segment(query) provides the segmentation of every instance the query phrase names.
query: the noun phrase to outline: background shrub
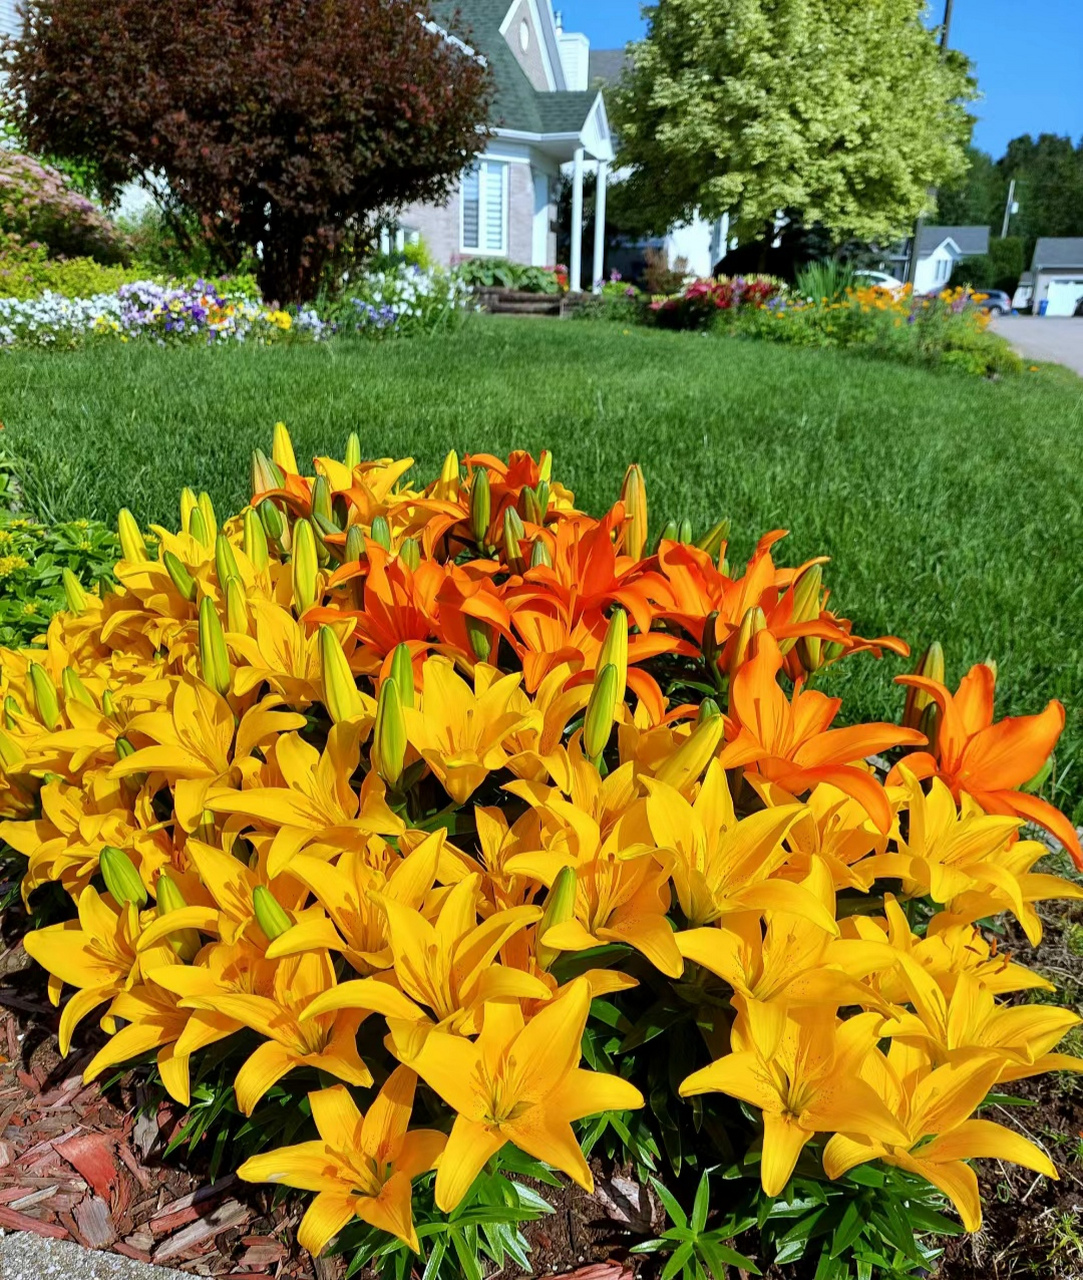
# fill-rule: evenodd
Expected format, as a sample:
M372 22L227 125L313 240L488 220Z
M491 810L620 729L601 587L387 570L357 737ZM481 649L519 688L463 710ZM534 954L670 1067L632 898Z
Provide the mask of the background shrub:
M46 245L52 256L86 256L108 265L130 259L130 246L123 234L90 199L76 190L60 171L29 156L0 148L0 231L20 236L24 242L38 242Z

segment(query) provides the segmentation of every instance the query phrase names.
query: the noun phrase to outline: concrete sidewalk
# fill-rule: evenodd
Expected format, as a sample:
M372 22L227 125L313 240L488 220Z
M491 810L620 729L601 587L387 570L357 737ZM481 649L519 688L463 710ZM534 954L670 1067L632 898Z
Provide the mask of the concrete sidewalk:
M1062 364L1083 376L1083 318L1058 318L1015 316L995 317L991 323L992 330L1009 341L1024 357L1032 360L1054 362Z
M22 1233L5 1234L0 1231L0 1280L191 1280L190 1274L146 1264L112 1253L87 1250L72 1242Z

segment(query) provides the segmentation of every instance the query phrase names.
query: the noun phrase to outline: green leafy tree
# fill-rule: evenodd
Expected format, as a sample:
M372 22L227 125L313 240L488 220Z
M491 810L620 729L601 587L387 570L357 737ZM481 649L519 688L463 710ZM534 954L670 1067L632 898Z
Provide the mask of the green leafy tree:
M976 95L968 61L956 53L942 56L933 33L923 24L923 0L663 0L647 10L648 36L632 50L633 66L615 96L622 163L632 167L635 200L657 230L698 210L710 218L729 212L736 233L755 239L782 209L809 225L820 223L840 239L883 240L905 231L926 203L928 189L962 177L971 123L965 104Z
M957 226L974 225L991 227L999 233L1008 191L1008 182L999 166L989 154L971 146L967 151L968 168L963 178L938 194L936 220L940 225Z

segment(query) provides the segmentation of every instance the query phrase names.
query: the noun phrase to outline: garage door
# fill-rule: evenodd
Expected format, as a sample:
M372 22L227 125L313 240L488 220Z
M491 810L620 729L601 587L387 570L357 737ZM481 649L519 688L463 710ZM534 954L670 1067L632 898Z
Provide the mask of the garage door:
M1083 298L1083 276L1064 279L1051 280L1048 290L1048 306L1046 312L1048 316L1073 316L1077 306Z

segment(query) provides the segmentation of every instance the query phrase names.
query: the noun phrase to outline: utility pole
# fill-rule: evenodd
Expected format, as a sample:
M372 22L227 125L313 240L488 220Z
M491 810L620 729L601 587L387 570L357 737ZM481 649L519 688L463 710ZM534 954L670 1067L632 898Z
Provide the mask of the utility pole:
M954 0L945 0L945 12L941 35L940 44L941 49L946 51L949 45L950 31L953 16Z
M923 214L919 214L915 227L910 258L907 275L910 283L915 283L918 261L918 246L925 219ZM954 0L945 0L945 8L940 40L940 47L942 55L946 55L949 47L950 33L954 7ZM930 196L935 200L937 193L935 188L930 190Z
M1013 178L1010 182L1002 227L1002 239L1008 236L1010 220L1013 214L1017 211L1018 207L1015 202L1016 180Z

